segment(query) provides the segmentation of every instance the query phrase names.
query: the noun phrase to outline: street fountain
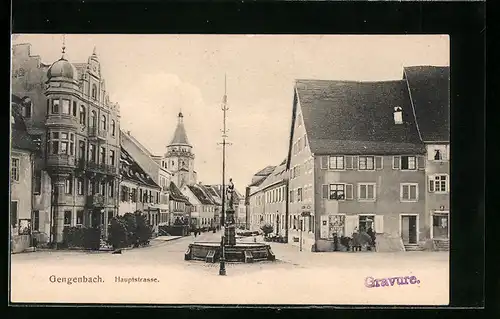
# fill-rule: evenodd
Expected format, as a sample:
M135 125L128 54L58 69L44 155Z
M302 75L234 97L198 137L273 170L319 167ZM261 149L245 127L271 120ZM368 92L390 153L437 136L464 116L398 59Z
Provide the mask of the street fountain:
M227 189L225 186L225 153L227 133L226 124L227 96L225 91L222 104L223 116L223 135L222 148L223 152L222 161L222 203L221 226L221 242L197 242L190 244L188 249L185 254L185 260L199 260L211 263L220 262L220 275L226 275L225 262L242 262L249 263L259 261L275 261L275 257L269 244L261 243L236 243L236 230L234 200L234 185L231 178Z

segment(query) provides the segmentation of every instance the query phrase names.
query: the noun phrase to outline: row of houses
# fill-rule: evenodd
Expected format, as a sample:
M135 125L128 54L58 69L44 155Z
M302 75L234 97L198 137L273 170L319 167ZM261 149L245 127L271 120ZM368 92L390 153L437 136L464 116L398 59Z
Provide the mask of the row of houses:
M355 231L372 229L376 234L379 250L404 249L409 250L423 247L448 247L450 206L449 86L449 67L428 66L404 67L402 80L374 82L359 82L315 80L296 80L287 157L280 165L267 167L256 174L248 188L247 210L252 227L257 229L264 222L273 225L277 233L285 236L292 245L302 245L306 250L331 251L334 236L351 236Z
M156 234L161 226L176 224L187 224L195 228L219 226L222 193L220 185L203 185L197 182L197 174L194 168L194 152L185 132L183 113L179 112L177 126L164 154L154 155L129 132L123 131L120 126L120 106L110 101L101 70L101 65L95 49L86 63L72 63L67 60L64 46L61 58L50 65L42 63L39 56L31 55L31 44L13 45L12 64L12 100L10 221L12 236L28 233L36 235L39 242L59 243L63 241L63 230L68 227L101 227L103 237L107 236L107 225L114 216L140 211L145 214Z

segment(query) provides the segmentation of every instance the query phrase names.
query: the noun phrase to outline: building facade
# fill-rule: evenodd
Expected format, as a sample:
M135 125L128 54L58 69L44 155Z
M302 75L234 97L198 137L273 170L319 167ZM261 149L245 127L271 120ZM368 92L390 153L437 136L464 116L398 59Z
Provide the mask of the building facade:
M425 193L425 222L428 227L426 235L435 241L438 245L449 240L450 225L450 154L450 108L449 67L421 66L403 68L403 77L407 82L420 137L426 148L426 163L425 170L427 185Z
M172 173L160 165L158 158L159 157L154 155L129 132L120 131L121 141L121 146L134 160L144 173L151 177L154 183L161 188L159 202L155 204L154 209L150 207L151 220L154 220L156 226L162 223L168 223L168 221L171 217L169 194L169 184L172 178ZM159 217L155 217L157 213Z
M39 57L30 56L30 45L20 45L13 48L13 92L30 98L32 106L28 128L42 140L42 155L35 163L35 194L34 213L40 216L39 231L48 233L51 242L62 242L64 227L79 225L101 227L103 237L107 232L107 227L103 227L106 214L116 214L118 210L118 163L120 146L119 139L119 104L110 102L101 73L101 66L95 50L86 63L71 64L66 58L64 46L62 57L49 67L41 63Z
M184 185L181 189L183 195L187 197L189 201L192 205L191 218L191 226L197 228L207 228L214 227L216 223L216 210L217 206L211 197L204 189L202 186L203 185L196 184L192 185Z
M139 211L145 215L149 224L153 229L153 234L158 235L158 227L161 222L160 203L161 205L161 187L154 182L153 178L146 173L127 151L122 148L120 160L120 177L121 175L120 188L119 215L123 215L127 213L134 213Z
M29 135L27 129L23 116L26 112L22 109L28 106L21 98L14 95L12 96L11 131L10 170L10 212L11 236L24 235L31 234L31 230L39 228L39 217L32 213L33 197L33 177L34 157L39 153L39 147L33 137Z

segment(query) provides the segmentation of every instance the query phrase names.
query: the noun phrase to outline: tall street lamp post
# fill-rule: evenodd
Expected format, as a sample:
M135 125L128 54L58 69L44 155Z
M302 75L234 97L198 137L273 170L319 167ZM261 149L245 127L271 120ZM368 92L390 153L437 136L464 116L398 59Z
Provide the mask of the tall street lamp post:
M221 249L219 275L223 276L226 275L225 260L225 199L226 195L225 184L225 154L227 142L226 141L227 136L226 121L226 111L228 110L227 103L226 81L226 77L225 75L224 90L224 94L221 108L223 112L223 118L222 141L222 197L221 224Z

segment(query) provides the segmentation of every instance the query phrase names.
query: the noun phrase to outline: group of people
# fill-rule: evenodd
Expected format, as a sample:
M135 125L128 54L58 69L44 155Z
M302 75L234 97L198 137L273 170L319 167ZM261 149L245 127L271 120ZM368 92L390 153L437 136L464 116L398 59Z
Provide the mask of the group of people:
M361 251L363 246L368 250L372 250L375 246L376 238L375 233L370 226L366 231L360 230L356 227L353 232L352 237L346 237L342 236L339 238L337 234L334 234L333 237L334 251L338 251L341 250L340 245L344 246L347 251Z

